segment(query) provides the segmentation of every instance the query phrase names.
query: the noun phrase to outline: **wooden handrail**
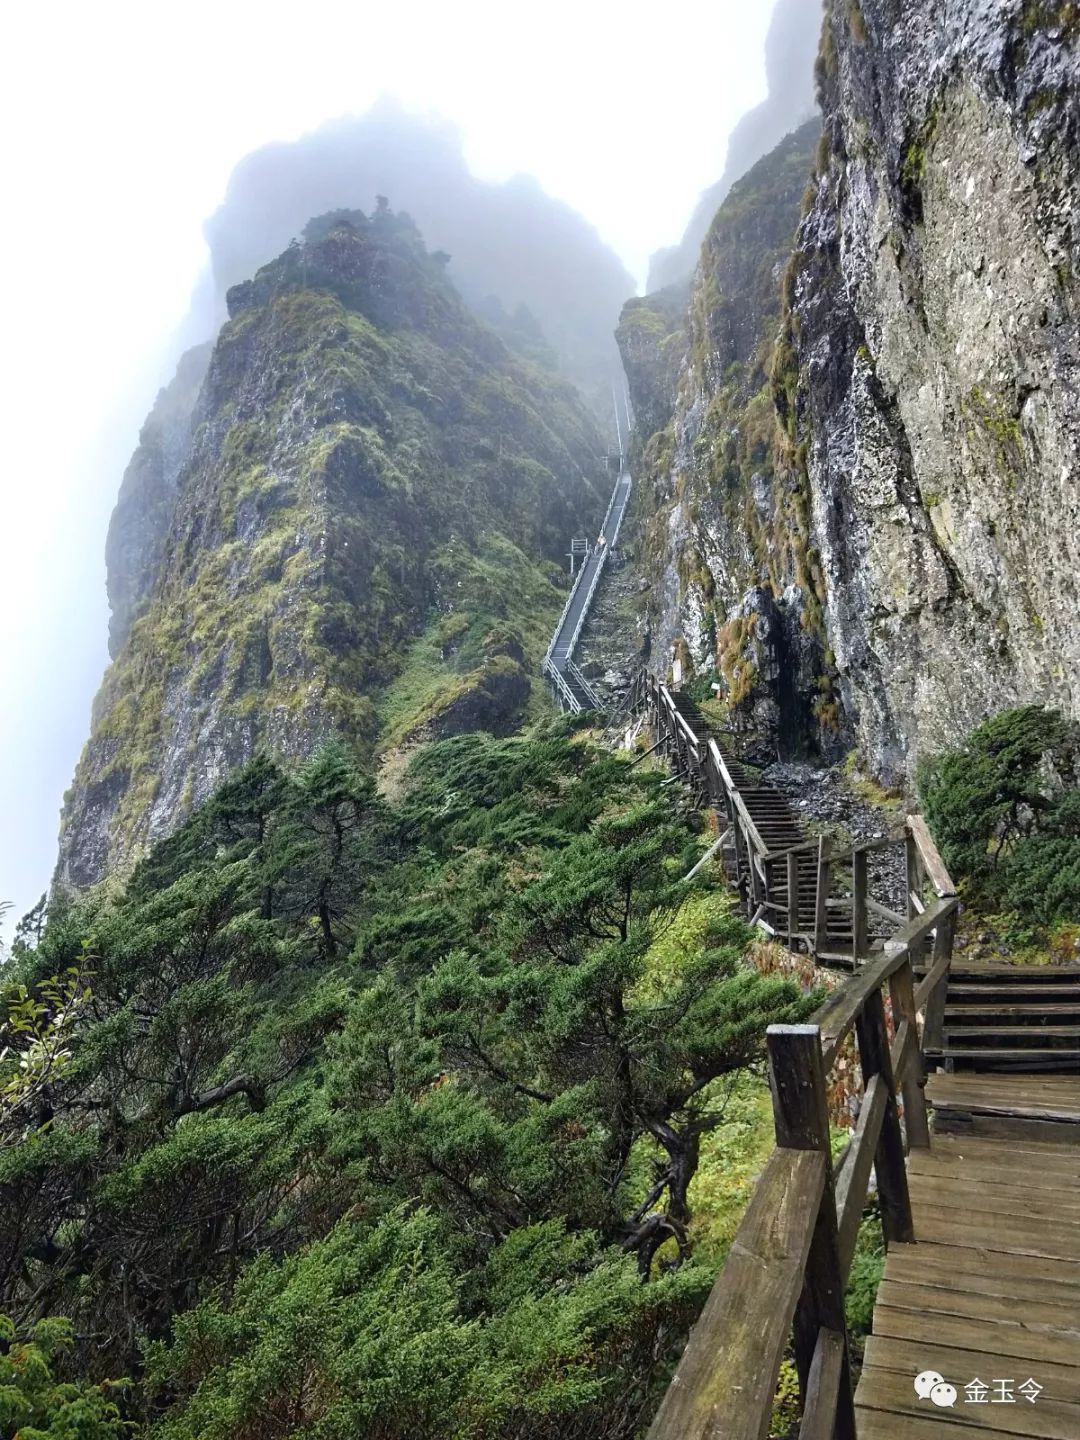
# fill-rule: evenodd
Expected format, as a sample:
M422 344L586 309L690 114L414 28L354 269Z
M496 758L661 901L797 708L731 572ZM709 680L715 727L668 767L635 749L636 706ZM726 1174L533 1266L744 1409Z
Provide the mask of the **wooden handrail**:
M777 1381L796 1307L803 1287L805 1270L825 1187L825 1159L813 1150L777 1148L769 1158L731 1248L723 1270L690 1337L677 1371L648 1433L649 1440L708 1440L727 1435L766 1440Z
M920 814L907 817L907 826L927 876L939 899L956 895L957 891L946 866L931 836L925 820Z
M832 994L818 1013L817 1020L821 1027L823 1051L827 1067L832 1062L847 1035L855 1028L856 1021L869 997L906 965L911 966L913 949L940 923L953 914L959 903L956 897L937 901L923 915L910 922L885 944L885 955L873 961Z
M803 1401L802 1436L816 1440L855 1440L853 1397L842 1303L873 1170L876 1175L886 1245L912 1243L914 1234L897 1100L903 1089L908 1143L928 1144L921 1079L922 1058L915 1015L908 1016L913 983L912 956L927 923L921 916L906 927L911 937L904 949L885 955L856 975L829 998L807 1026L770 1026L767 1037L778 1147L767 1164L731 1251L648 1435L651 1440L760 1440L767 1435L784 1343L792 1326ZM851 1144L833 1176L826 1102L826 1077L845 1037L857 1029L865 1092ZM891 1047L881 991L890 984L898 1026ZM815 1159L812 1183L794 1169L793 1155ZM954 897L935 905L943 930L957 903Z
M803 842L797 845L780 850L766 852L761 858L769 862L781 860L788 856L796 856L802 853L817 853L819 848L818 838L811 841Z
M718 746L710 739L703 754L711 794L727 807L740 877L746 880L754 919L770 914L769 932L799 942L800 887L812 883L800 856L817 851L814 946L819 949L831 914L851 907L853 974L828 997L807 1026L769 1026L767 1042L777 1145L758 1182L742 1225L649 1432L649 1440L759 1440L767 1437L779 1368L791 1334L802 1397L800 1440L855 1440L855 1417L843 1300L872 1171L876 1175L885 1245L911 1243L914 1233L903 1147L928 1148L930 1140L925 1092L926 1058L939 1041L959 897L922 817L910 816L902 834L856 846L835 860L835 869L850 867L851 894L838 899L828 894L834 863L827 838L767 851ZM852 1032L857 1038L864 1096L855 1130L842 1160L833 1167L827 1109L827 1076ZM904 917L869 895L869 854L904 846L908 913ZM685 766L702 768L703 748L665 686L650 683L649 694L661 728ZM868 920L871 914L895 927L881 953L869 954ZM932 935L933 957L928 974L916 985L915 967ZM888 986L894 1029L890 1037L883 994Z

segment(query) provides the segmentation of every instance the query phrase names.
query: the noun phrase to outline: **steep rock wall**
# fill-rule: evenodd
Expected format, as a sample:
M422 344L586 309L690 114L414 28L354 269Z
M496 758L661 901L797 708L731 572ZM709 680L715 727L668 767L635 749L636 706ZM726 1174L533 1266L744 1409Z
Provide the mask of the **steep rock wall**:
M218 337L195 406L188 386L165 392L127 477L110 540L110 591L117 599L118 653L95 704L92 732L64 809L58 880L64 887L93 884L169 832L237 766L263 748L285 756L306 756L331 734L343 734L368 753L388 729L425 725L434 734L471 726L500 730L514 723L530 697L530 678L563 598L556 580L565 537L595 524L604 501L603 443L572 387L513 355L467 311L411 221L382 207L369 219L360 213L315 222L281 258L229 293L231 319Z
M828 148L795 258L789 335L798 363L797 436L806 448L814 537L824 570L827 626L845 706L864 750L883 778L903 781L919 760L1003 705L1036 699L1080 714L1080 621L1076 590L1080 563L1080 186L1080 9L1052 0L831 0L818 70Z
M821 130L811 121L752 168L720 206L704 242L688 305L676 287L626 304L618 333L642 439L637 519L650 629L650 664L662 674L678 659L684 673L718 674L735 720L760 737L767 753L836 749L841 729L832 690L830 658L824 641L822 576L809 536L809 506L804 477L776 411L773 380L781 327L783 285Z

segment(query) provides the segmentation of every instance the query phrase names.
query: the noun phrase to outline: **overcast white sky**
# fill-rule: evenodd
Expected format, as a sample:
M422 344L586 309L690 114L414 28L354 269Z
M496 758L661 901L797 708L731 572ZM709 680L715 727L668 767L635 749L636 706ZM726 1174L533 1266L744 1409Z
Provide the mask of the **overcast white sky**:
M549 0L543 5L477 0L304 0L190 0L170 6L155 0L64 0L45 6L28 1L7 8L0 34L0 109L4 202L0 413L4 466L0 484L0 897L25 910L47 885L54 859L60 801L89 726L89 704L105 666L104 534L124 466L172 352L171 343L205 259L201 222L218 206L235 161L266 141L293 139L331 117L365 111L381 93L393 93L410 109L439 111L461 126L473 170L495 180L524 170L584 214L643 281L649 252L678 238L701 190L720 176L728 131L765 92L763 47L773 0Z

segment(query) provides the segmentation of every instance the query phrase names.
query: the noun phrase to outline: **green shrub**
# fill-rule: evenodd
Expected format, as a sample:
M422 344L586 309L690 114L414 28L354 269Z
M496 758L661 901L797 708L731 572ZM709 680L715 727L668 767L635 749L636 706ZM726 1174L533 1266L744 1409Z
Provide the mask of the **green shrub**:
M944 753L921 767L918 784L927 819L954 875L968 880L974 893L1023 919L1046 923L1080 915L1080 788L1077 784L1078 729L1057 712L1033 705L1004 711L975 729L958 749Z
M30 1339L18 1339L15 1323L6 1316L0 1317L0 1433L18 1440L118 1440L133 1428L122 1420L118 1407L109 1397L110 1391L127 1382L110 1382L97 1386L59 1382L54 1375L57 1358L72 1345L72 1329L68 1320L44 1319L35 1326Z

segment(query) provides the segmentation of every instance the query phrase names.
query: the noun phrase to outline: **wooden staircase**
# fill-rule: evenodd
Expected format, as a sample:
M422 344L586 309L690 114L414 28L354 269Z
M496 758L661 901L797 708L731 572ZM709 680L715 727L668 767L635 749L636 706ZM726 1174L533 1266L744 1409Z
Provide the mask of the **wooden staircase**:
M926 1052L950 1071L1080 1074L1080 967L955 964L951 968L940 1025Z
M963 1433L993 1439L1080 1440L1080 1081L1080 966L1037 968L952 962L959 895L922 817L909 814L902 834L832 855L827 840L811 841L784 797L733 758L693 702L646 676L641 683L661 750L704 805L715 807L730 847L729 870L753 922L824 963L846 964L856 972L833 990L808 1025L770 1025L766 1039L777 1142L652 1426L647 1440L759 1440L768 1433L782 1361L790 1346L800 1380L801 1440L934 1440ZM843 1303L873 1176L888 1261L856 1390ZM850 1063L841 1050L854 1035L863 1085L857 1122L845 1150L834 1156L829 1118L829 1076ZM871 853L904 847L906 916L872 893ZM935 1401L915 1388L916 1375L934 1370L953 1388ZM998 1386L1014 1388L1001 1404L978 1402Z
M818 896L822 872L819 845L793 809L785 795L731 755L727 734L716 728L687 694L671 691L670 699L703 750L714 744L743 807L768 853L784 857L767 868L765 914L755 914L757 907L747 888L746 857L740 855L734 833L723 853L728 876L742 892L745 907L767 931L797 944L802 940L823 963L851 967L854 941L850 896L831 869L826 871L825 897ZM708 792L707 769L695 773L691 766L686 776L702 806L716 802ZM797 892L796 920L793 925L788 890L793 867ZM879 930L877 935L867 933L867 944L871 946L889 930ZM826 903L823 928L819 929L819 906L823 897ZM785 853L792 851L790 868Z

